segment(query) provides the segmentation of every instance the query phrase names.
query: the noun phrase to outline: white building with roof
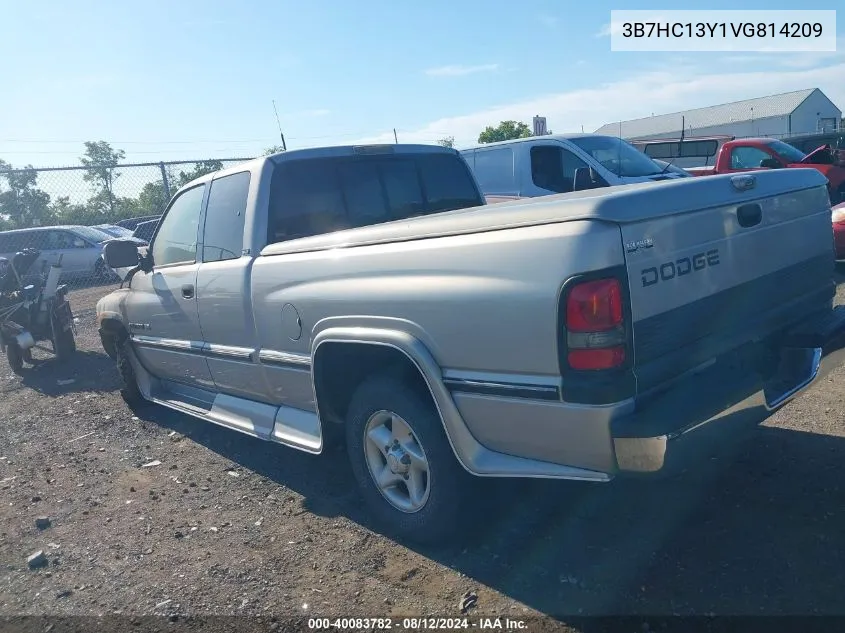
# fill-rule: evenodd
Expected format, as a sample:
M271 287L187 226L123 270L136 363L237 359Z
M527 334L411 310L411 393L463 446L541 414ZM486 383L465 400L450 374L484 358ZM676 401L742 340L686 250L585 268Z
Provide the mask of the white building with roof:
M628 140L639 140L659 138L678 138L683 136L717 136L726 135L740 137L765 136L780 137L838 130L841 126L842 112L819 88L813 88L668 114L606 124L599 128L596 133L623 137Z

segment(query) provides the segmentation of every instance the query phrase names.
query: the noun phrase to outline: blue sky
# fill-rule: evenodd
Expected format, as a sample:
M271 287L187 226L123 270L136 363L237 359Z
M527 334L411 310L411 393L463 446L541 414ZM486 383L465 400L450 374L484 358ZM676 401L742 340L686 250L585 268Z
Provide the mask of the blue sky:
M29 2L2 0L0 6L0 59L4 60L5 89L0 97L0 157L15 165L75 165L85 140L105 140L126 151L128 160L145 161L252 155L279 141L271 100L276 100L289 148L392 139L394 126L401 142L433 142L449 134L461 145L472 144L483 127L509 117L529 122L533 114L545 115L553 131L591 131L606 122L819 86L841 108L845 108L845 12L839 12L837 53L772 54L684 53L611 53L609 37L598 35L610 21L610 8L674 9L678 2L629 2L432 0L425 2L371 0L249 1L194 0L126 2L44 0ZM713 0L707 5L714 9L792 9L795 3L775 0L737 2ZM815 0L812 9L838 9L842 1Z

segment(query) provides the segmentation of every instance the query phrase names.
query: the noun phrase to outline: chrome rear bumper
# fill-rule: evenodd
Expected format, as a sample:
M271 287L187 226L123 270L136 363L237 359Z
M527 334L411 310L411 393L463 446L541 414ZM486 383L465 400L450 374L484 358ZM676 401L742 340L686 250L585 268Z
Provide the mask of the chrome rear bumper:
M739 357L721 359L707 369L646 404L638 403L635 413L612 422L613 445L619 472L651 473L685 465L762 422L772 412L799 395L817 381L845 362L845 307L839 307L820 320L802 327L785 338L780 353L780 363L773 376L765 380Z

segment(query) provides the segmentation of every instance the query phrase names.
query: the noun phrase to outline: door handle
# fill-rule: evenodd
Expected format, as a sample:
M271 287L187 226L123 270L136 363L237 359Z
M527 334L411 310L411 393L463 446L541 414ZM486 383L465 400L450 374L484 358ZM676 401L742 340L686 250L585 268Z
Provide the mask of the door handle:
M760 223L762 219L762 208L758 203L741 205L737 210L737 216L740 226L747 228L754 226Z
M187 285L183 285L181 289L182 297L186 299L192 299L194 296L194 286L190 284L185 284Z

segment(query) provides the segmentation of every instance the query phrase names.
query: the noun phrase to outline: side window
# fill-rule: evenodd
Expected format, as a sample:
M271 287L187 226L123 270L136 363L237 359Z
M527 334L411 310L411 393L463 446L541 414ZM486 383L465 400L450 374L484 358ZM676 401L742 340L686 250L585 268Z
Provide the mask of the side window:
M737 147L732 149L731 154L731 168L736 169L759 168L761 165L761 161L771 157L767 152L753 147Z
M52 230L44 233L43 235L44 239L42 248L46 250L61 250L69 247L68 241L65 237L64 232Z
M502 147L493 149L483 149L475 151L474 172L480 188L485 194L505 193L514 193L516 189L514 174L514 161L512 147Z
M153 263L156 267L175 263L192 263L196 261L196 255L199 219L205 186L201 185L187 190L175 198L162 220L152 246Z
M18 234L19 242L17 250L19 251L28 248L43 250L50 248L48 244L48 233L45 231L39 231L35 231L27 232Z
M58 242L64 246L60 247L66 249L87 248L89 244L80 236L69 232L60 232L61 236Z
M241 257L243 249L244 225L250 181L250 172L242 172L213 180L210 188L205 220L202 261L207 262L222 261Z
M588 166L583 160L568 150L551 145L542 145L531 148L531 164L532 180L535 186L556 193L565 193L573 191L575 170L579 168L587 168Z
M12 233L6 235L1 248L0 249L0 253L14 254L26 247L27 237L30 237L25 234L17 233Z

